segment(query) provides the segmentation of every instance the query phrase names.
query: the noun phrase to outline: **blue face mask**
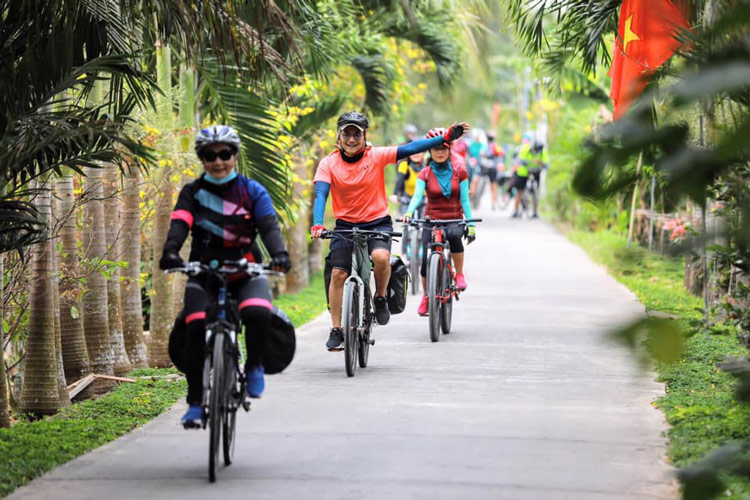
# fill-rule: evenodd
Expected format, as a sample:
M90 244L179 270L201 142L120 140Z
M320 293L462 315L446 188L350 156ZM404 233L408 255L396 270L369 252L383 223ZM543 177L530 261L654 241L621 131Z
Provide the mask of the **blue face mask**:
M443 194L446 198L450 198L451 193L452 177L453 170L450 160L449 160L444 163L437 163L433 160L430 164L433 173L434 173Z
M224 184L232 180L237 177L237 173L234 169L230 174L225 177L221 179L217 179L213 177L206 171L204 175L205 180L213 184L220 185Z

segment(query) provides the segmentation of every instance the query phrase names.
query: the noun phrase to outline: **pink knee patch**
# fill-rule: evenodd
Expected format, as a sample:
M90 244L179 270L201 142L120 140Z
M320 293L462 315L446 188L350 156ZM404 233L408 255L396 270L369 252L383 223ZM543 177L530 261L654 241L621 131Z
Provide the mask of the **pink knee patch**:
M187 325L193 321L205 319L206 315L205 311L201 311L203 312L196 312L191 314L187 316L185 321Z
M247 307L254 306L266 308L270 310L273 308L272 303L268 300L260 298L250 298L245 300L240 303L239 308L241 310Z

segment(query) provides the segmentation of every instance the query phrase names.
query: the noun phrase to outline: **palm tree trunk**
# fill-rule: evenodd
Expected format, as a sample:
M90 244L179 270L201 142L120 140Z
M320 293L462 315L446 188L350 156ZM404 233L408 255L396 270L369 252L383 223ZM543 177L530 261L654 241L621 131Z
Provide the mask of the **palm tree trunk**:
M114 358L111 347L108 320L108 307L107 280L98 268L100 261L106 258L106 248L104 210L102 199L102 168L86 167L85 172L84 188L88 198L84 211L84 256L89 266L83 298L83 321L91 369L96 374L113 374ZM99 386L94 390L106 390L107 387Z
M56 358L58 389L61 407L66 407L70 405L70 398L67 390L62 349L61 334L60 305L59 286L59 264L56 251L57 245L57 237L56 235L51 238L50 245L50 257L52 270L51 281L51 285L53 297L53 306ZM50 221L58 214L58 209L56 199L50 195L51 203L51 214ZM52 188L52 183L48 181L47 185L50 192Z
M127 355L124 342L121 317L120 276L120 266L114 266L107 283L108 299L108 319L111 347L114 357L114 373L119 376L124 375L131 371L132 367ZM104 166L103 179L105 226L105 232L108 260L118 262L121 258L121 250L119 228L119 210L118 169L116 165L109 163Z
M1 320L4 316L4 311L3 307L4 301L4 256L0 253L0 428L6 428L10 427L9 409L9 399L7 377L4 356L4 326Z
M155 172L157 199L155 204L152 239L152 273L151 310L149 329L149 364L153 367L163 367L172 365L168 354L168 339L173 320L173 308L171 276L159 269L159 263L169 227L172 208L174 188L170 178L169 162L165 162L164 166ZM169 46L157 41L157 84L164 94L157 99L157 111L162 122L160 127L164 131L174 130L174 118L171 99L171 63Z
M306 192L309 188L305 185L303 179L309 179L309 170L304 161L304 152L301 148L295 156L294 163L295 176L300 180L294 181L293 192L293 200L299 200L295 224L290 225L287 234L287 243L291 261L299 264L292 267L286 278L286 293L293 293L303 289L309 285L310 277L310 271L309 266L301 264L308 262L309 256L308 232L309 206L305 198Z
M140 190L141 180L140 171L135 167L128 167L124 173L124 190L122 200L122 232L124 236L122 248L124 261L127 265L122 271L121 292L123 337L126 351L133 368L143 368L147 366L147 357L146 346L143 335L143 322L141 288L141 263Z
M62 248L59 258L59 295L60 307L59 312L61 328L61 341L64 371L67 383L69 384L84 377L90 373L89 361L81 314L82 309L80 297L78 245L76 222L74 211L74 188L72 172L66 169L57 181L58 212L62 222L60 230L60 237Z
M41 415L54 414L60 407L55 332L54 307L54 299L51 280L52 268L51 256L52 252L51 241L48 239L36 245L33 251L32 272L29 301L30 305L30 313L24 363L24 374L19 406L21 412ZM37 198L37 205L42 219L49 225L51 217L50 195L47 182L43 181L38 184L40 191Z

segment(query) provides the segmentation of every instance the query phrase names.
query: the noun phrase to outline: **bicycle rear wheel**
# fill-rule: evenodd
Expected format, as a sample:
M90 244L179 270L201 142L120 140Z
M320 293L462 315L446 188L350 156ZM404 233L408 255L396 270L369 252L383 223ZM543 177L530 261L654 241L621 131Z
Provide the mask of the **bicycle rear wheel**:
M221 429L223 422L223 403L225 374L224 373L224 334L218 331L214 336L213 355L213 375L210 379L209 398L209 482L215 482L216 478L216 470L218 466Z
M352 377L355 375L358 352L358 342L359 338L358 329L359 322L358 311L358 301L359 289L356 281L349 281L346 285L344 293L344 297L342 309L342 327L344 334L345 356L345 366L347 376Z
M430 338L433 343L439 341L440 335L440 314L441 302L439 298L442 288L441 256L438 252L434 252L430 255L429 268L429 273L427 279L427 284L429 327Z
M411 231L410 238L410 245L409 268L412 284L411 291L412 295L417 295L421 289L420 282L419 270L421 262L420 254L421 250L421 244L419 236L419 230L415 228Z
M448 297L447 301L443 302L441 308L441 327L444 334L449 334L451 329L453 300L452 293L452 279L447 265L443 266L442 281L442 294Z

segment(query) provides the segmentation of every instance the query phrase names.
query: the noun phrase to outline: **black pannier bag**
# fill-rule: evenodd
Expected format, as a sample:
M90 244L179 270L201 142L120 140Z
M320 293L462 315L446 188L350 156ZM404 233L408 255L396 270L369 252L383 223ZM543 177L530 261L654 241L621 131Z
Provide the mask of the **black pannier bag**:
M273 306L271 318L271 326L263 360L265 374L276 374L284 370L291 362L294 356L296 348L296 337L295 330L288 316L277 307ZM171 360L181 372L185 373L184 352L186 341L186 328L184 311L181 311L175 321L169 340L168 349Z
M400 257L391 256L391 274L387 289L387 300L389 311L393 314L399 314L404 311L406 304L409 280L409 274L406 266Z

